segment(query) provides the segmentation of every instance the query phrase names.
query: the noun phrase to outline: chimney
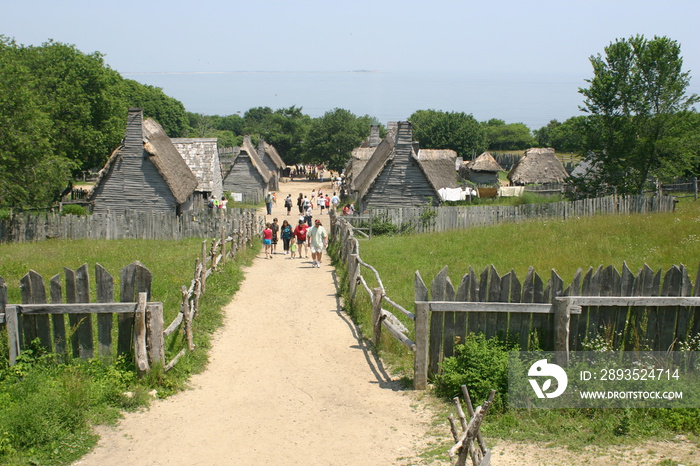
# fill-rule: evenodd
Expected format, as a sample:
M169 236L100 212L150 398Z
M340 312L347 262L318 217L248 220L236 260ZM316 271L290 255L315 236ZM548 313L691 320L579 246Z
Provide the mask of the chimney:
M396 142L395 146L397 155L405 155L410 156L412 152L413 146L412 125L409 121L398 122L398 128L396 136Z
M141 108L128 108L127 122L124 140L124 153L131 155L138 155L140 156L143 149L144 140L143 139L143 113Z
M259 138L258 146L257 149L257 153L260 159L264 161L265 155L265 144L263 139Z
M380 144L380 130L379 125L371 125L370 131L369 142L369 148L376 147Z

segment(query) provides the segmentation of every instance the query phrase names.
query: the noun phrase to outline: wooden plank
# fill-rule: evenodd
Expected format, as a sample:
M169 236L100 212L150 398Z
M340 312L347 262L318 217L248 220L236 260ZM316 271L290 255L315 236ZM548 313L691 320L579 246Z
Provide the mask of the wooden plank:
M93 330L92 325L92 317L91 313L75 314L80 323L75 331L74 329L74 338L77 338L79 349L79 353L81 358L86 360L92 358L94 355ZM86 262L76 270L75 274L76 296L78 303L90 303L90 291L88 266Z
M669 350L677 350L676 346L678 342L676 336L678 312L679 307L659 307L660 333L660 347ZM682 292L684 278L683 273L679 267L674 265L666 273L661 294L663 296L681 296Z
M146 317L147 293L144 292L139 294L138 304L134 319L134 353L136 365L139 376L143 376L150 368L148 360L146 337Z
M146 303L146 310L147 342L149 363L151 368L155 365L165 365L165 349L164 328L163 303L154 303L150 304Z
M113 313L98 313L97 318L98 346L98 353L101 358L109 360L112 353L112 343ZM98 303L113 303L114 299L114 280L104 267L97 263L95 267L96 290Z
M430 316L430 338L429 345L430 349L429 360L429 374L438 374L440 365L443 357L443 342L444 320L444 313L436 313L432 312ZM444 267L435 277L432 281L430 286L431 292L431 300L443 300L445 295L447 279L448 267Z
M436 301L429 301L430 311L435 313L454 312L476 312L499 313L528 313L549 314L553 314L552 304L546 303L503 303L497 302L493 303L487 302L458 302Z
M429 305L425 300L421 301L416 300L414 304L415 324L415 339L416 349L414 357L414 388L418 390L425 390L427 387L429 364L429 326ZM427 292L425 297L427 300Z
M449 357L454 355L454 349L455 341L458 335L457 333L455 319L456 321L456 312L449 312L444 314L443 350L443 357ZM456 292L450 278L446 277L445 292L443 299L447 301L454 301Z
M51 318L53 326L53 335L54 351L58 356L58 361L63 361L66 350L66 343L65 314L53 314ZM60 275L56 274L50 281L50 289L51 301L54 305L62 303L62 289L60 279Z
M33 341L38 337L36 318L35 316L23 316L19 313L17 316L21 330L22 330L19 335L19 343L20 347L24 347ZM32 289L32 282L28 272L27 274L20 279L20 288L23 303L33 303L34 296Z
M136 302L140 292L146 292L150 298L150 292L152 277L151 272L137 261L121 269L121 279L120 302ZM118 317L118 337L117 350L118 354L128 353L133 350L133 334L134 316L127 314L120 314Z
M64 267L65 286L66 294L66 303L77 303L76 278L74 270ZM68 317L70 329L69 336L71 344L72 355L74 358L78 358L80 354L78 341L75 335L76 330L79 325L80 321L77 313L69 313Z
M622 306L626 307L633 306L696 306L700 305L700 297L664 296L628 296L624 297L608 296L571 296L567 297L559 297L554 299L567 301L574 305L585 306Z

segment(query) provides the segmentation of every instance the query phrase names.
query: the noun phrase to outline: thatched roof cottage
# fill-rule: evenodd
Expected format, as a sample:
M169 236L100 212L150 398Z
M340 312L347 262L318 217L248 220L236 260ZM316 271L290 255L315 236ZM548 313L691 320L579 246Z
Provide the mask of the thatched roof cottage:
M207 200L213 196L221 198L223 194L223 182L220 161L218 151L218 140L215 138L171 138L171 141L196 177L199 182L195 190L196 196L195 203L199 203L203 205Z
M273 176L259 157L257 151L253 146L250 136L246 134L242 145L239 150L232 163L223 175L223 186L225 191L231 192L234 196L246 202L257 203L263 200L266 193L270 188L269 182Z
M138 108L130 108L128 112L126 132L122 145L113 152L106 164L99 173L90 199L95 213L122 212L127 210L144 211L160 211L178 214L192 208L192 196L198 184L197 179L172 143L160 124L151 119L143 120L142 110Z
M360 210L371 208L394 208L423 206L427 204L438 205L440 201L439 186L451 176L452 183L456 184L456 174L454 168L454 159L452 159L448 174L440 171L437 167L444 164L444 154L425 153L421 160L414 149L411 122L399 122L396 131L391 129L384 140L378 145L373 154L354 181L354 193L358 201Z
M508 174L508 178L513 185L541 184L558 184L564 182L568 175L562 163L556 156L553 148L531 148L526 151L525 156L520 159Z
M272 145L268 144L261 138L258 143L258 156L262 161L272 176L269 183L270 189L277 191L279 188L279 181L286 166L286 165L277 151Z
M464 178L476 184L498 184L499 182L498 175L502 168L491 154L487 152L485 152L472 161L464 162L460 168L460 175Z

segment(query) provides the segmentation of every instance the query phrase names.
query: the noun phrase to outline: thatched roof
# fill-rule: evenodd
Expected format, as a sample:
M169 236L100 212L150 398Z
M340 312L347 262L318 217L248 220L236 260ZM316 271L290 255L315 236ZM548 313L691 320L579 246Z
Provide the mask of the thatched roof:
M260 139L259 143L259 147L262 146L264 156L270 158L273 163L277 168L282 170L286 168L286 165L279 154L275 147L267 143Z
M353 190L354 181L361 172L369 160L376 149L376 147L361 147L353 149L350 158L345 168L345 174L346 178L350 184L350 189Z
M248 155L250 160L254 167L262 177L264 182L267 183L273 175L270 172L259 157L257 152L253 146L251 139L249 135L245 135L243 143L240 149L239 155L236 158L233 163L234 166L240 157L244 152Z
M457 179L457 173L455 169L455 163L457 156L455 150L445 149L420 149L416 158L421 168L430 182L436 190L444 188L455 188L459 186Z
M374 150L370 158L362 169L359 174L354 177L353 185L354 190L358 192L360 198L365 196L380 173L386 164L395 154L396 134L392 130L387 136Z
M525 155L513 168L508 175L508 179L514 184L518 185L535 184L561 183L569 176L561 162L556 156L553 148L532 148L527 150Z
M503 171L503 169L489 152L484 152L473 161L467 163L468 168L473 171L492 172L496 172Z
M150 159L167 184L179 204L184 203L197 187L198 183L197 179L188 166L165 132L161 125L154 120L149 118L143 122L144 149L150 155Z
M169 138L160 124L149 118L141 123L141 134L134 133L135 129L127 123L127 134L122 145L113 151L105 165L98 174L95 186L99 186L117 160L123 155L143 157L143 150L148 154L150 160L169 188L178 204L184 204L198 185L197 179ZM138 127L138 120L142 119L142 113L140 109L129 109L129 122L135 117ZM136 149L139 135L142 141L142 147L135 153L125 150L126 146ZM97 193L97 189L93 189L90 200L93 200Z
M198 185L195 191L209 193L219 196L223 194L223 188L220 161L218 151L218 140L215 138L171 138L172 142L198 180Z
M395 157L412 157L417 163L438 197L438 190L446 187L453 188L458 186L455 165L457 154L454 150L432 149L420 149L416 155L417 145L413 144L410 123L390 124L390 129L386 137L374 151L371 157L353 183L354 189L361 199L367 194L387 163Z

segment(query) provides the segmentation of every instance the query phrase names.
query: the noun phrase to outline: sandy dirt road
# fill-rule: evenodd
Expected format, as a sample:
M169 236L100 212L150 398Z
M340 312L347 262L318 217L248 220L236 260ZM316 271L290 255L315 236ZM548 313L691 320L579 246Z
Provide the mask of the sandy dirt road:
M312 268L310 259L292 259L282 254L281 240L273 259L265 259L262 251L248 270L241 288L225 308L225 323L215 337L206 371L191 378L192 389L153 404L148 411L127 414L117 427L99 427L101 438L95 450L77 463L81 465L257 465L273 463L295 465L383 465L412 463L410 459L423 445L425 435L429 428L430 416L415 400L415 392L402 390L368 349L349 317L342 312L336 294L335 274L326 255L321 268ZM272 214L280 220L299 221L296 204L288 218L282 204L285 194L309 193L321 185L308 182L283 183ZM328 227L328 217L317 214Z

